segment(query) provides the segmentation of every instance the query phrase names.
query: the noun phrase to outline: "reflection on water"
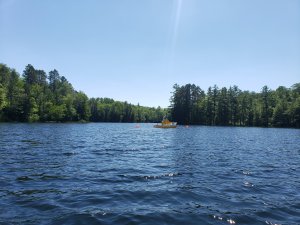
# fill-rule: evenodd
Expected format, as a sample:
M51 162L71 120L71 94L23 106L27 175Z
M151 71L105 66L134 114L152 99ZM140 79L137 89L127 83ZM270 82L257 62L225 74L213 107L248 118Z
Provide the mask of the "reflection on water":
M140 124L137 130L136 124L91 124L0 124L0 183L0 202L1 206L0 223L9 224L172 224L300 224L299 214L300 198L299 194L300 130L290 129L236 128L193 126L170 129L154 129L151 124Z

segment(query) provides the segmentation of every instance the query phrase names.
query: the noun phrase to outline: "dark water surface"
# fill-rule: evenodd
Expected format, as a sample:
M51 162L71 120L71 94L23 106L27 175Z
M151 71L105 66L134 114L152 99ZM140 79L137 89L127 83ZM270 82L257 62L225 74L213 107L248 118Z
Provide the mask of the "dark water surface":
M0 224L300 224L300 130L290 129L238 128L197 126L188 128L182 127L167 130L153 128L151 124L141 124L139 128L132 124L91 124L0 124Z

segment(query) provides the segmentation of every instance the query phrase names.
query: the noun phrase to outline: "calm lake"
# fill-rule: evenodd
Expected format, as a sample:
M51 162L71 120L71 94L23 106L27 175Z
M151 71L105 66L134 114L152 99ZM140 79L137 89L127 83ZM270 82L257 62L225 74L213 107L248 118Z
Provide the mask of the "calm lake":
M300 224L300 130L291 129L217 127L195 126L186 127L180 126L175 129L161 129L153 128L153 124L123 124L101 123L73 124L5 124L0 124L0 224L270 224Z

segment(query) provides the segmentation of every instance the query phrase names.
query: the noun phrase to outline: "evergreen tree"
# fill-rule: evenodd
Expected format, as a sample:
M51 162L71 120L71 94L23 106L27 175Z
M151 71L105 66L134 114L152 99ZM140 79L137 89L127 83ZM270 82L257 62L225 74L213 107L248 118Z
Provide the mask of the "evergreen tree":
M64 76L61 76L57 70L50 71L48 78L45 71L36 69L31 65L27 65L23 73L22 77L14 70L0 63L0 121L15 121L30 122L39 121L43 122L50 121L60 121L60 122L71 121L116 122L159 122L166 115L181 124L225 125L244 126L300 127L300 83L296 83L290 88L280 86L274 91L270 90L267 86L263 87L261 93L257 93L246 91L242 91L236 86L219 89L216 85L209 87L206 94L199 86L192 84L188 84L181 86L174 84L169 109L156 108L130 104L126 102L115 101L109 98L93 98L89 99L84 93L75 91L72 86Z

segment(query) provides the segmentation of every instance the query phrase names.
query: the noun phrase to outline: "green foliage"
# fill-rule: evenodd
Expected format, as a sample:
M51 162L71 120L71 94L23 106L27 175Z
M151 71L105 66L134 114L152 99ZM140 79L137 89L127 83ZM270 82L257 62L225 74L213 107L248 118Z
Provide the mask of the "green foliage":
M246 91L241 91L236 85L228 89L224 87L220 89L215 85L214 87L209 87L206 94L202 91L200 87L190 84L180 86L176 84L173 87L174 90L170 100L171 102L171 108L170 108L172 119L180 124L192 124L215 125L250 126L296 127L300 128L300 82L290 88L280 87L275 91L270 90L267 86L263 86L261 93L257 93Z
M10 70L6 65L2 64L0 64L0 85L1 83L3 87L4 85L4 87L8 85L10 74Z
M75 96L74 103L74 108L75 108L77 112L77 116L76 120L79 121L88 121L90 116L90 110L88 102L88 97L82 92L77 92Z
M183 124L192 122L195 123L199 123L199 121L204 118L201 118L196 116L194 116L199 114L201 110L199 108L199 102L203 99L204 93L198 86L190 84L185 85L180 87L180 86L176 84L173 86L174 90L173 95L171 98L171 116L179 122L177 123Z
M123 102L116 101L108 98L93 98L89 99L84 93L75 91L72 86L64 76L61 76L57 70L50 71L48 76L43 70L37 70L31 64L27 65L21 77L15 70L11 69L4 64L0 64L0 121L42 122L53 121L59 122L76 121L111 122L159 122L167 113L166 109L137 106Z
M160 108L160 107L156 108L144 107L137 105L137 106L124 102L114 101L113 99L103 98L91 98L89 101L91 115L90 120L94 122L156 122L160 121L167 112L166 110Z
M0 110L1 110L5 107L6 103L5 94L5 90L2 86L2 84L0 84Z
M27 65L21 77L15 70L10 68L3 64L0 64L0 121L42 122L53 121L61 122L74 121L113 122L159 122L166 115L181 124L225 125L238 126L252 126L295 127L300 128L300 83L296 83L290 88L280 86L274 91L265 86L260 93L256 93L247 91L241 91L237 86L218 88L215 84L213 87L209 87L206 94L199 86L193 84L188 84L181 86L174 84L173 91L170 101L171 104L169 109L155 108L140 106L118 101L108 98L93 98L89 99L83 92L77 92L63 75L62 77L56 69L50 71L47 77L46 71L35 69L31 64Z
M64 121L64 119L66 114L67 108L66 110L66 105L64 104L60 105L52 105L49 110L49 117L50 121Z

